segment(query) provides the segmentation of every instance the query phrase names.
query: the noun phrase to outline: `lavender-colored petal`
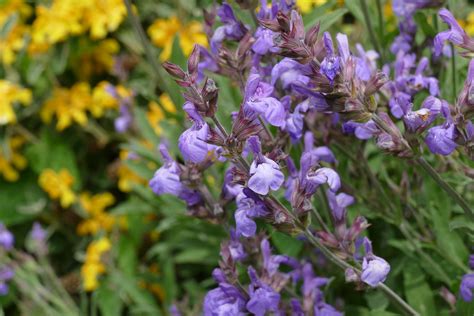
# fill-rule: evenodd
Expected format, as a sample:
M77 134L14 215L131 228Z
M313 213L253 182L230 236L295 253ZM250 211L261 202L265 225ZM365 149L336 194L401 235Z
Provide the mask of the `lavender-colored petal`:
M375 256L370 257L372 258L364 258L363 263L361 276L361 280L370 286L375 287L381 283L384 282L387 276L390 271L390 266L387 261L382 258Z

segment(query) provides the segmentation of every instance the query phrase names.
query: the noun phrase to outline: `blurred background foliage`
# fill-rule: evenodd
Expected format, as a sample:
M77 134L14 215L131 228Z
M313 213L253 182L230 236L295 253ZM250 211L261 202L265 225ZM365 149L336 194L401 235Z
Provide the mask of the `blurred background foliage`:
M146 185L161 161L156 149L160 141L177 139L184 123L181 92L159 65L164 59L183 66L195 43L208 45L202 25L202 9L211 6L212 0L136 1L132 9L145 33L130 19L122 0L60 0L42 1L0 0L0 220L14 233L17 252L0 260L0 264L13 264L17 271L7 296L0 296L1 311L6 315L167 315L170 304L178 302L191 315L197 315L205 291L213 285L211 274L219 259L220 242L227 237L223 227L185 215L185 205L171 196L155 196ZM372 144L341 136L339 147L333 149L339 161L338 169L344 182L351 185L344 189L358 200L349 213L365 215L373 225L370 231L371 239L381 241L374 251L391 262L393 269L388 282L425 315L450 315L450 306L443 297L443 287L456 294L461 275L468 270L467 263L474 227L431 181L422 176L411 166L379 153ZM320 21L322 30L347 32L353 42L360 42L371 48L358 1L296 1L308 26ZM389 301L379 293L368 292L361 297L338 276L327 290L338 288L338 296L344 297L347 315L395 315L386 311ZM441 159L452 168L446 175L450 183L469 199L473 199L472 178L461 177L452 170L464 171L473 165L464 157L431 157L432 162ZM227 78L214 76L220 90L218 115L224 118L237 109L242 97ZM27 247L28 231L34 222L39 222L47 231L49 252L47 256ZM279 232L273 232L272 241L279 252L296 256L305 251L302 244ZM399 32L390 1L384 1L385 31L382 44L384 51ZM463 1L452 1L452 7L470 34L474 35L474 15ZM421 29L419 41L436 33L433 18L435 10L416 14ZM222 166L214 166L206 179L216 196L220 193ZM441 75L442 96L452 100L449 70ZM474 315L474 307L465 305L458 309L463 315ZM400 226L395 219L402 215L409 219L411 227ZM467 62L459 60L459 78L464 78ZM239 18L251 24L251 16L240 11ZM359 155L367 157L368 165L357 163ZM375 1L369 1L371 13L376 16ZM169 141L172 152L178 152L174 141ZM392 199L392 191L406 199Z

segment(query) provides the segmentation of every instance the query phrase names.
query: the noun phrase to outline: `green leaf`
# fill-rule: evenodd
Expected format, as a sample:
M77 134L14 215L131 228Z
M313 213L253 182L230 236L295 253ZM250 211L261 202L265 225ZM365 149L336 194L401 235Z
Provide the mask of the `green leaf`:
M436 315L437 310L434 301L433 295L434 291L430 287L426 280L422 271L417 265L412 263L413 264L407 264L403 272L404 278L404 287L407 300L410 305L422 315Z
M285 254L292 257L297 257L303 247L303 243L300 241L290 236L277 231L272 233L271 238L272 242L280 253Z
M136 120L137 124L136 124L141 133L143 137L149 141L154 145L158 144L160 140L158 136L155 134L154 130L151 126L146 116L146 111L141 108L137 106L135 107L134 108L134 116Z
M122 314L123 304L115 288L113 288L111 283L108 278L102 281L100 286L93 295L97 295L97 303L101 313L101 315L106 316L113 316Z
M335 23L340 20L341 17L349 11L345 8L341 8L324 15L319 21L320 21L320 32L323 32L327 30Z
M176 273L173 261L169 257L161 262L162 267L163 271L163 284L165 295L165 299L166 305L169 305L176 299L177 293Z
M47 201L43 192L37 185L37 178L35 174L30 171L22 172L20 179L16 182L11 183L5 181L0 176L0 222L3 222L7 226L24 222L29 221L40 213L46 205Z

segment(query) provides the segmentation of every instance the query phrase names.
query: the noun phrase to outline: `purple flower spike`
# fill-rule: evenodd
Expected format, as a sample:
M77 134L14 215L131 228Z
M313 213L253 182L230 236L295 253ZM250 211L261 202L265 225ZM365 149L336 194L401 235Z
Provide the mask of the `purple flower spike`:
M332 169L324 167L315 171L311 171L307 174L306 179L309 182L317 186L327 183L330 189L335 192L340 189L341 183L339 175Z
M14 237L12 233L9 231L7 229L2 222L1 224L0 222L0 247L4 248L5 250L9 250L13 248L14 241Z
M474 274L467 274L463 276L460 287L460 293L463 300L467 302L471 302L473 299L473 292L472 292L474 288Z
M370 255L365 257L364 258L362 268L361 280L366 283L372 287L376 287L378 285L382 282L384 282L387 276L390 271L390 266L387 261L382 258L378 257L374 255Z
M40 243L44 243L46 241L47 233L43 228L40 223L36 222L35 222L30 233L31 238L36 241Z
M444 22L451 28L436 35L434 39L434 53L439 56L441 54L445 42L449 41L455 45L470 51L474 53L474 42L466 33L460 26L452 14L449 10L443 8L439 11L439 15Z
M425 141L428 147L432 153L444 155L448 155L452 153L456 149L457 145L454 140L456 135L455 127L453 123L441 126L436 126L429 129L426 136Z

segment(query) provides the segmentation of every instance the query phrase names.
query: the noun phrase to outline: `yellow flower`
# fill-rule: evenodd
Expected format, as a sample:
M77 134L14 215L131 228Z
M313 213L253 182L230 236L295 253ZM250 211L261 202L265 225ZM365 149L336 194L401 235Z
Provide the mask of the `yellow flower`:
M5 146L0 146L0 173L6 181L13 182L19 180L19 175L18 170L22 170L27 166L27 161L25 157L18 152L20 148L25 142L24 138L20 136L15 136L10 138Z
M101 239L91 242L86 250L86 254L84 263L81 269L81 276L83 280L83 284L84 290L88 291L92 291L96 289L99 285L98 280L99 276L105 273L106 271L105 265L101 261L103 255L111 249L111 244L109 239L103 236Z
M114 204L115 200L114 196L110 193L106 192L107 193L97 194L92 196L88 193L82 193L79 199L82 206L88 216L88 218L82 221L77 228L78 235L85 235L89 234L93 235L97 234L101 230L107 232L111 231L113 227L117 224L122 228L126 228L127 223L125 217L117 217L106 212L106 208Z
M71 89L61 88L54 88L52 97L45 102L40 112L40 116L45 123L50 123L53 117L56 116L57 120L57 124L56 126L57 130L61 131L70 126L74 121L83 126L87 123L88 119L87 120L86 110L92 105L92 98L89 84L84 82L78 82Z
M159 98L159 102L164 109L168 112L171 113L175 113L177 112L176 107L171 99L168 94L164 93L162 94L161 94Z
M199 44L203 46L207 46L207 38L202 29L202 25L198 21L193 21L183 26L176 16L173 16L168 19L157 19L148 29L148 33L154 45L163 49L160 55L160 59L163 61L169 59L171 55L174 40L175 36L178 36L181 49L187 57L192 51L194 44Z
M16 53L20 51L23 47L26 41L25 36L28 32L27 28L24 24L16 23L6 35L5 37L0 37L0 59L3 64L9 65L14 62L16 57Z
M115 61L115 55L120 51L120 44L114 39L104 39L80 55L78 59L74 61L73 67L78 76L82 80L88 80L92 75L101 74L105 72L110 73L113 69ZM87 43L81 44L84 47Z
M92 39L103 39L108 33L116 30L123 20L127 13L126 8L122 0L91 0L84 13L84 22L87 27L90 28L90 34Z
M81 22L82 13L84 4L73 0L54 0L50 6L48 7L41 5L36 6L36 18L32 25L32 34L31 43L29 49L30 53L45 52L51 45L65 40L68 36L80 34L84 31L84 26Z
M74 179L67 169L61 169L58 173L51 169L46 169L41 172L39 179L39 184L42 189L47 192L50 198L54 200L59 200L62 207L66 208L73 204L76 200L76 196L71 188L74 181Z
M326 0L296 0L296 5L299 10L302 14L306 14L312 11L314 7L320 6L326 3L328 1Z
M16 122L16 116L13 107L14 103L20 103L24 105L28 105L31 103L32 95L30 90L22 88L17 85L5 80L0 80L0 125L3 125Z
M107 33L116 30L123 20L126 14L126 8L121 0L85 0L81 1L71 0L53 0L50 6L38 5L36 8L36 18L33 23L32 28L32 40L29 49L30 53L44 52L52 45L65 40L70 36L79 35L89 30L90 36L94 39L101 39L105 37Z
M474 12L470 12L467 17L465 21L460 21L461 27L463 27L468 35L470 36L474 36Z
M148 181L137 174L128 167L124 162L125 160L130 159L128 150L121 150L119 156L121 161L119 166L117 170L118 182L118 187L120 191L125 192L130 192L134 184L141 184L146 185Z
M163 109L170 113L176 113L176 108L174 104L168 94L164 93L159 98L160 105L154 101L150 101L148 105L148 110L146 115L148 121L150 125L154 130L157 135L159 135L162 133L162 129L160 125L160 122L165 119L165 114Z
M3 25L12 14L14 14L19 13L21 17L28 17L31 13L31 6L27 4L24 0L3 0L5 1L0 1L0 25Z
M104 111L108 109L117 109L119 103L117 99L107 90L114 87L111 84L105 81L102 81L93 89L92 94L92 101L90 105L89 110L94 117L99 117L103 116Z

